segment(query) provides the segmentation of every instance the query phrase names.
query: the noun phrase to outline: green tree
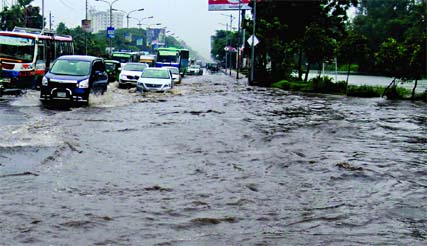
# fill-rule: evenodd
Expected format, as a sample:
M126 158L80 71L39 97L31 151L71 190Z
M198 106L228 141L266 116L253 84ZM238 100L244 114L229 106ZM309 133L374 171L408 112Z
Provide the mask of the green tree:
M42 17L39 13L41 8L35 7L29 4L33 1L31 0L19 0L17 4L16 4L11 7L5 7L0 13L0 28L3 30L11 30L16 26L20 27L24 27L37 28L41 29L42 25Z
M294 57L297 57L296 67L299 72L300 79L302 75L302 61L308 50L310 51L312 47L305 47L305 45L314 46L307 41L306 34L315 35L314 33L306 32L307 28L311 29L315 26L320 26L316 30L323 29L322 34L328 37L321 41L324 42L330 47L334 46L332 40L339 41L345 34L345 25L348 18L346 12L349 7L357 3L355 0L344 0L336 1L330 0L308 1L285 1L263 0L257 4L257 26L256 35L261 41L256 50L258 64L255 64L256 67L266 70L265 64L271 64L271 72L274 80L289 77L294 64ZM245 21L245 28L251 32L251 22ZM310 54L312 60L314 54ZM322 54L327 55L328 51ZM261 75L266 73L261 71Z
M355 18L352 25L352 32L368 37L368 46L372 54L378 53L382 43L392 38L398 42L410 46L414 43L419 44L425 40L426 26L426 5L425 1L413 0L363 0L360 5L358 14ZM371 56L366 62L359 64L361 71L377 73L383 73L383 67L379 67L375 65L375 57Z
M347 85L350 73L350 67L353 62L361 63L364 61L366 61L369 53L369 49L367 45L369 40L363 35L352 32L350 32L348 36L339 44L338 50L339 60L343 60L348 64L347 71L347 76L346 81Z
M305 79L307 81L311 63L312 64L321 64L326 60L330 60L334 58L337 44L335 40L326 33L325 29L320 26L316 24L312 24L306 28L306 30L303 44L306 57L307 57L308 64Z

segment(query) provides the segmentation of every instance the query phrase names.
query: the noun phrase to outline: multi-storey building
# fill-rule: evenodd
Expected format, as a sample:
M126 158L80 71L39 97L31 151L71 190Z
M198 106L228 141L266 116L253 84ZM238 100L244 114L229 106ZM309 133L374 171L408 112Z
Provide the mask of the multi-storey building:
M94 9L90 9L89 11L88 20L89 18L91 20L92 30L94 33L105 30L110 26L110 12L108 11L98 11ZM116 29L123 28L123 22L124 14L120 12L113 11L112 16L112 26Z

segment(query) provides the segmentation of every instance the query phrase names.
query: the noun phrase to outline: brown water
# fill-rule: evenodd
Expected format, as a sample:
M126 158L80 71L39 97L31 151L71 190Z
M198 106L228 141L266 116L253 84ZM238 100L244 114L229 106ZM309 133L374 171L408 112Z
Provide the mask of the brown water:
M427 238L427 202L426 103L419 103L292 93L279 90L248 87L221 74L187 78L171 93L141 95L111 87L107 95L93 99L90 108L46 109L40 106L36 92L31 91L21 97L6 97L0 104L0 245L377 245L425 245Z

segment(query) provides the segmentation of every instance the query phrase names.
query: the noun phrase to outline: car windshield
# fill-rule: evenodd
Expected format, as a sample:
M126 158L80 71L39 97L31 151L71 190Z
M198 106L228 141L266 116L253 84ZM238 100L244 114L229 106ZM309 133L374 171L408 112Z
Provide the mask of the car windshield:
M54 74L63 75L78 76L82 76L89 75L90 73L90 69L91 63L90 61L68 60L62 59L60 59L56 61L52 67L50 72Z
M114 70L115 65L112 63L105 63L106 70L109 70L107 71L112 70L110 71Z
M144 71L141 77L144 78L154 78L165 79L169 79L170 77L169 72L168 70L158 69L148 69Z
M199 68L201 67L198 65L191 65L190 68L200 69Z
M126 64L124 68L124 70L131 71L144 71L144 70L147 66L147 65L142 63L140 64Z
M171 68L167 68L171 71L172 74L179 74L179 69L174 67L169 67Z

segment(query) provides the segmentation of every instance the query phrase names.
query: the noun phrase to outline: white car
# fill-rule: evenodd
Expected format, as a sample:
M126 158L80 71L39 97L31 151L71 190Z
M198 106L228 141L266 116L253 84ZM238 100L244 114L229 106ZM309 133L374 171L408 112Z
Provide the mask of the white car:
M180 84L182 79L179 69L176 67L172 67L166 66L168 67L164 67L162 68L166 68L170 70L171 71L174 84Z
M143 71L147 68L148 68L148 65L144 63L126 63L124 67L123 66L119 77L119 87L122 88L125 86L135 86L137 82Z
M173 88L174 84L171 71L167 68L159 68L149 67L151 68L146 68L138 80L137 83L136 87L138 91L158 91L162 92L167 91Z
M201 65L191 65L187 70L187 74L192 75L202 75L203 73L203 69L199 66Z

